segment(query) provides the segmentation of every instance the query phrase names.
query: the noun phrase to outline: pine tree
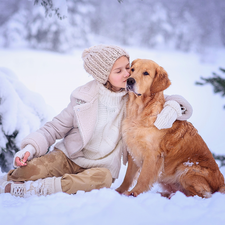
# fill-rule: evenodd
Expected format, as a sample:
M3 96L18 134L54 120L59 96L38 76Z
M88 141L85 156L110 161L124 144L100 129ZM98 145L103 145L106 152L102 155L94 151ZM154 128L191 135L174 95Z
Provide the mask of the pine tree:
M214 159L220 161L220 167L225 166L225 155L217 155L213 153L213 155Z
M13 158L16 152L20 150L20 146L22 139L30 133L35 131L50 119L50 109L45 103L43 98L38 94L31 91L24 86L19 80L13 72L6 68L0 67L0 171L7 172L11 169L13 169Z
M210 84L214 87L213 88L214 93L219 93L223 96L221 97L225 97L225 78L222 78L221 75L216 74L218 73L212 72L213 76L208 78L206 78L200 77L202 81L203 82L196 82L196 85L201 85ZM218 155L213 153L213 157L216 158L214 159L220 161L220 167L225 166L225 155ZM218 69L225 75L225 69L221 68ZM224 104L224 108L225 110L225 106Z
M214 72L213 71L213 76L208 78L206 78L200 77L203 82L196 82L197 85L201 85L210 84L213 86L214 93L219 93L223 96L221 97L225 97L225 78L222 78L222 76L217 74ZM225 69L221 68L219 68L220 71L224 73L225 76ZM224 107L225 109L225 104Z
M40 5L44 7L45 11L45 15L46 17L48 16L52 17L53 14L57 15L57 17L61 20L66 18L67 16L67 5L66 0L34 0L34 5Z
M44 7L45 11L46 18L48 16L50 16L51 18L52 14L58 15L56 16L61 20L66 18L67 17L68 3L67 4L66 0L34 0L34 5L40 5ZM124 1L122 0L116 0L120 3L122 3ZM85 1L81 0L80 2L87 2L89 1Z
M7 135L2 128L2 117L0 114L0 128L6 142L5 146L4 147L0 146L0 165L2 172L8 172L11 168L12 170L12 159L17 151L19 151L19 149L15 143L15 139L18 133L18 132L16 129L11 135Z

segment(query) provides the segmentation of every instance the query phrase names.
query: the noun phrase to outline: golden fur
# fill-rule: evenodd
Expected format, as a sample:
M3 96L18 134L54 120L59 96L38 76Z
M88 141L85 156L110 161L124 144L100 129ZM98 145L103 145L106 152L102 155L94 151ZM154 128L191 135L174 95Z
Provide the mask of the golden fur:
M170 86L171 83L165 70L153 61L138 59L131 64L131 76L127 81L127 87L129 90L129 99L127 105L127 115L123 123L122 130L123 136L128 148L128 168L123 183L117 190L120 193L136 196L151 189L155 181L161 184L163 188L162 196L170 197L172 193L179 191L183 192L186 196L191 196L198 195L202 197L210 197L212 193L219 191L224 192L225 188L224 183L224 178L219 169L218 166L206 144L191 123L186 121L175 121L172 128L159 130L153 125L157 116L162 109L165 102L163 91ZM127 191L132 184L136 174L139 169L141 169L136 185L131 191Z

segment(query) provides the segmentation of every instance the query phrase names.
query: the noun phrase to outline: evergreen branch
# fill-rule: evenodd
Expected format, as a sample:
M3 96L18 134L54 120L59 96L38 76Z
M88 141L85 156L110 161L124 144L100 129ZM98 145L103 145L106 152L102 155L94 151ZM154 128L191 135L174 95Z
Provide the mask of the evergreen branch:
M217 155L213 153L213 155L214 159L220 161L220 167L225 166L225 155Z
M11 168L12 170L12 159L15 154L15 153L19 151L19 148L16 146L15 139L18 134L18 131L14 131L12 135L6 135L3 131L4 136L6 137L7 141L5 148L2 148L1 146L0 153L0 167L3 173L4 172L8 172Z
M224 73L225 73L225 69L221 68L218 69L220 70Z
M207 78L200 77L201 81L202 82L198 81L194 83L197 85L201 85L210 84L214 87L213 88L214 93L220 93L223 98L225 95L225 78L222 78L221 75L219 75L214 72L211 74L214 76ZM219 68L220 71L224 73L225 73L225 69L221 68ZM225 106L224 107L225 109Z
M45 11L45 16L48 17L46 16L52 17L52 12L61 20L66 18L66 15L61 15L60 10L60 9L55 7L52 0L34 0L34 5L42 5L40 6L44 7Z

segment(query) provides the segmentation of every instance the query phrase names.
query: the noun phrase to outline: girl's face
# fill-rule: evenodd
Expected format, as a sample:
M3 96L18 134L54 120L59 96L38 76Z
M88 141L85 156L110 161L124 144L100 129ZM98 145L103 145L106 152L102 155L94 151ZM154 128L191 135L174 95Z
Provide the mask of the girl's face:
M122 88L125 88L126 86L126 82L128 78L130 75L130 64L128 58L125 56L123 56L116 60L116 61L114 64L110 74L108 80L112 86L114 91L118 91Z

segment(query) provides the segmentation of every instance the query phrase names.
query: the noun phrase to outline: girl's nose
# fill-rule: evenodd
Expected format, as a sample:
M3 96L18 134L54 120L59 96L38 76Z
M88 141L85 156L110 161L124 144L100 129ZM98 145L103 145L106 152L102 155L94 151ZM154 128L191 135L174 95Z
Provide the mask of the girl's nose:
M129 77L130 75L130 74L126 69L124 77Z

